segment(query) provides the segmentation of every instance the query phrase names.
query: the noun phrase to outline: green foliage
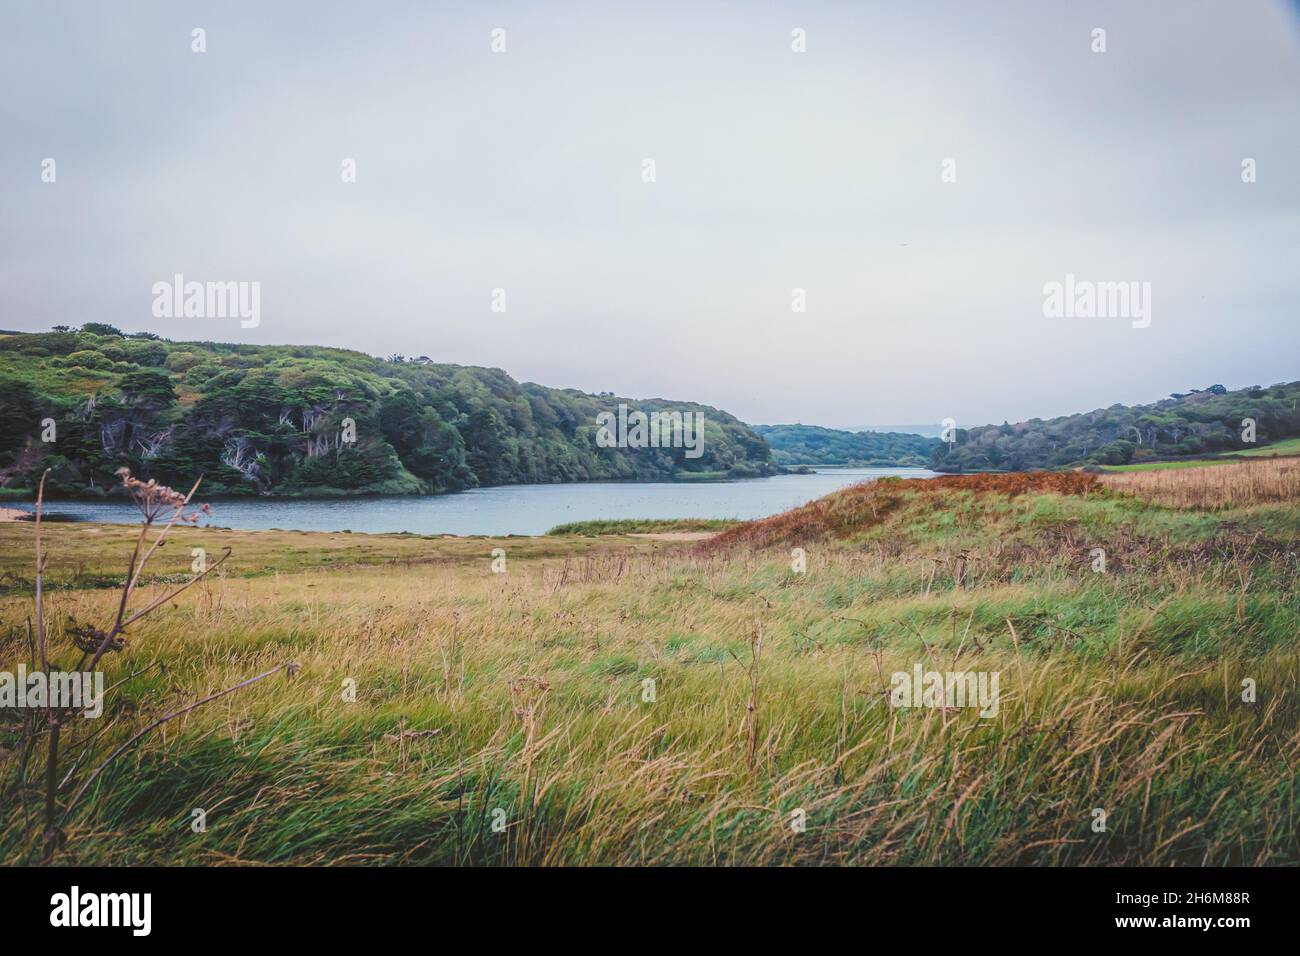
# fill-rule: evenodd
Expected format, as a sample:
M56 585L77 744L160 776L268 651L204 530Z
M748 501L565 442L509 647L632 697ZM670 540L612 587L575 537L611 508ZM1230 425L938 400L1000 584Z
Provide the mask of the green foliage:
M772 449L773 461L782 466L803 464L816 465L903 466L925 467L933 449L939 444L937 439L912 434L845 431L806 425L761 425L753 427L756 433L767 440Z
M501 370L436 364L426 358L390 362L358 352L310 346L256 346L206 342L174 343L144 334L123 337L113 328L92 323L78 332L0 333L0 406L0 422L6 425L0 449L0 486L31 486L45 466L57 465L48 486L54 494L107 493L115 487L114 470L125 465L136 475L186 487L201 473L207 495L327 495L343 492L388 493L444 492L495 484L598 480L660 480L771 475L777 472L766 442L733 416L706 406L657 400L641 402L517 382ZM623 404L645 411L704 412L703 456L690 459L681 448L601 448L596 445L597 415ZM57 419L59 441L48 448L35 441L39 409Z
M9 464L37 430L39 421L39 401L35 391L28 382L0 378L0 466Z
M145 340L131 340L126 343L126 351L130 360L142 366L163 366L169 353L168 346L160 342Z
M202 356L194 352L176 351L169 354L166 359L166 367L172 372L183 373L200 364L203 360Z
M930 458L931 469L948 472L998 469L1014 471L1097 465L1125 467L1150 459L1233 453L1268 453L1267 445L1300 434L1300 381L1231 391L1221 385L1179 394L1153 404L1128 407L1123 405L1049 420L1034 419L1014 425L986 426L958 430L955 445L937 444ZM1244 419L1253 419L1256 424L1256 444L1242 441Z
M71 365L97 370L111 368L112 364L112 359L93 349L75 351L67 356L67 362Z

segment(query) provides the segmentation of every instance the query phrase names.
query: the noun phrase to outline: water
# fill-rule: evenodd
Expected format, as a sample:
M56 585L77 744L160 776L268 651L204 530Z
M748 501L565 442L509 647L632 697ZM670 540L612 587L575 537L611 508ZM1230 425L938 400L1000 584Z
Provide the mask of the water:
M234 528L387 533L404 531L421 534L488 535L539 535L559 524L583 520L637 518L705 518L750 519L768 516L815 499L839 488L888 475L903 477L931 477L935 473L918 468L835 468L808 474L723 482L632 483L616 482L499 486L440 496L384 496L326 500L228 499L214 501L211 525ZM47 504L47 513L65 515L80 520L135 524L140 514L128 502L64 501Z

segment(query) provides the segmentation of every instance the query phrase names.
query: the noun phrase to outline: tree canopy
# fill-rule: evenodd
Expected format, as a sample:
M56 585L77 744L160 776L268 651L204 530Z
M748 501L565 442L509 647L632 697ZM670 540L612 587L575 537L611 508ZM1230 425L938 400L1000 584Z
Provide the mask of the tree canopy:
M138 476L186 486L202 473L208 495L323 495L343 493L436 493L496 484L602 480L669 480L680 477L765 475L778 472L766 442L732 415L704 405L655 399L641 401L517 382L502 370L435 363L426 357L384 359L354 351L312 346L260 346L205 342L174 343L150 334L126 335L103 323L45 333L0 333L0 485L31 487L43 468L53 468L47 487L65 495L112 490L116 468L127 465ZM642 411L703 412L703 456L688 459L683 448L597 447L597 415L621 403ZM57 440L43 443L39 422L48 416L57 422Z

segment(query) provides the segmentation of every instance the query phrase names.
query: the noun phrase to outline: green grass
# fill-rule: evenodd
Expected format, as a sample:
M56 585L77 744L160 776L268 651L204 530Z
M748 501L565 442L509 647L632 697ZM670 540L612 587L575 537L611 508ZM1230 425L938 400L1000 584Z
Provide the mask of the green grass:
M738 521L722 519L621 519L617 520L595 520L567 523L556 526L547 532L547 536L568 535L602 535L720 531L738 524Z
M1235 453L1247 457L1268 457L1274 455L1300 455L1300 437L1276 442L1260 448Z
M702 556L689 545L615 536L471 539L186 530L166 547L144 602L169 574L183 580L192 546L235 548L227 572L201 583L129 631L127 650L107 659L105 718L70 725L68 751L83 756L75 781L154 717L290 659L302 668L293 679L278 675L169 724L110 767L69 822L64 862L80 864L676 864L1199 865L1300 863L1300 622L1297 510L1292 506L1198 514L1105 495L997 495L912 495L856 536L802 541L807 571L793 572L790 547ZM70 524L49 529L51 646L68 662L67 620L105 621L116 595L101 586L123 572L129 529ZM24 861L35 851L42 761L38 747L19 791L20 714L0 710L0 862ZM998 672L1002 697L998 714L889 707L890 675L923 668ZM0 671L26 658L32 525L0 527ZM208 809L207 832L189 829L193 808ZM506 573L492 573L490 550L506 549ZM1106 833L1091 830L1094 807L1108 812ZM1092 570L1094 547L1107 550L1107 572ZM805 833L788 827L794 809L807 813ZM343 681L356 681L356 703L342 700ZM1255 681L1256 702L1242 701L1242 681Z
M1164 461L1141 462L1123 465L1103 466L1104 470L1110 472L1125 472L1154 470L1177 469L1227 464L1242 457L1263 457L1300 455L1300 437L1277 442L1255 449L1235 452L1227 457L1183 459Z
M1234 459L1226 458L1218 459L1185 459L1165 461L1153 461L1122 465L1103 466L1103 470L1109 472L1127 472L1194 468L1212 465L1229 464Z
M337 569L342 572L376 566L404 574L461 565L489 572L494 549L504 549L507 560L580 559L611 553L638 553L651 550L656 542L639 539L606 540L596 537L463 537L405 534L302 533L275 530L261 531L176 527L167 545L152 559L142 580L149 582L185 581L191 576L192 548L202 548L213 561L228 547L233 551L225 573L235 578ZM120 587L138 526L70 522L44 525L47 548L46 587L67 590ZM0 522L0 596L31 593L34 585L33 522Z

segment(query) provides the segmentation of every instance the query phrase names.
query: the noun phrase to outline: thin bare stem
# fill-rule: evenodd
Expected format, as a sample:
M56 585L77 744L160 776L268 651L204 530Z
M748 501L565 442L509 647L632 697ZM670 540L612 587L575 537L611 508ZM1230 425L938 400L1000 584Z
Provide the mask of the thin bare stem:
M146 606L126 620L115 624L113 629L106 635L90 662L85 669L93 671L95 666L111 645L112 641L131 624L167 601L179 595L217 569L232 553L230 548L226 548L221 558L188 582Z
M37 641L42 671L48 669L43 616L43 574L45 563L45 558L42 546L41 531L44 486L49 469L42 473L38 491L35 512L35 535L36 569L35 590Z

